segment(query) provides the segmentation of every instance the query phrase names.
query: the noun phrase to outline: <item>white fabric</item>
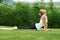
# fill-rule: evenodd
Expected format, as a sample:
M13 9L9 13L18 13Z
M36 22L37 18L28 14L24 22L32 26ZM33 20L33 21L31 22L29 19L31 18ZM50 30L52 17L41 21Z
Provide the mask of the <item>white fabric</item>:
M37 29L37 30L41 30L39 29L44 26L43 23L42 19L40 19L40 22L35 24L35 25ZM46 15L46 24L48 22L47 17Z

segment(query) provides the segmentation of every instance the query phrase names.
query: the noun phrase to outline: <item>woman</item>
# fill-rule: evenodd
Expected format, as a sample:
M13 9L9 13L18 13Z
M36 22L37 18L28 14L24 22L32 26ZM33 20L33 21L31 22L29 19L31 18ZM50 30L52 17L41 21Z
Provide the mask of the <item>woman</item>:
M42 9L39 11L39 15L41 15L41 17L40 22L35 24L35 25L37 29L37 30L41 30L39 29L44 26L44 30L46 31L48 27L47 23L48 25L47 21L48 22L46 14L46 10Z

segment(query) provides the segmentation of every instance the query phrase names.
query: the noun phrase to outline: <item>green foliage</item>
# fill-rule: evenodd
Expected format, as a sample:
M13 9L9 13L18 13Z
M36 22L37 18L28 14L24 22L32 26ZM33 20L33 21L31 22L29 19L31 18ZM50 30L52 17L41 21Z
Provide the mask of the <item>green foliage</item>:
M4 0L0 0L0 3L4 2L2 1Z
M13 12L14 14L13 8L10 7L3 4L0 4L0 25L14 25L11 23L15 22L13 21L14 19L13 16L14 18Z
M46 9L47 11L48 20L49 28L59 28L60 24L60 18L59 20L60 16L60 9L59 9L53 6L55 5L53 3L52 0L48 3L44 3L43 1L41 2L34 2L33 4L22 2L15 3L15 7L14 8L7 5L1 4L0 5L0 25L4 25L15 26L15 25L18 26L23 26L30 27L28 26L32 27L35 23L40 21L39 10L42 9Z

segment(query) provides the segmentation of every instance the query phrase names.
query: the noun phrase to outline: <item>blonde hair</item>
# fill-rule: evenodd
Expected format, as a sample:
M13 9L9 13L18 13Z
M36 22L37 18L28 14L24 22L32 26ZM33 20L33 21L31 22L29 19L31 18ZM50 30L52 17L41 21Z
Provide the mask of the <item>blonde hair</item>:
M45 14L46 14L46 10L44 9L42 9L38 12L40 12L41 16Z

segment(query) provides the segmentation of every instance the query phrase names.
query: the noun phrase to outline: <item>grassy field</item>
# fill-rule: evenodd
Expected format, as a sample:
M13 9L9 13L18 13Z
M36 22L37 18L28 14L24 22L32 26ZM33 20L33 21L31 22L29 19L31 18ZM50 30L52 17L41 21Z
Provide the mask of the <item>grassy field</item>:
M60 29L52 29L55 31L47 31L39 30L41 31L33 30L26 29L24 30L0 30L0 40L60 40Z

